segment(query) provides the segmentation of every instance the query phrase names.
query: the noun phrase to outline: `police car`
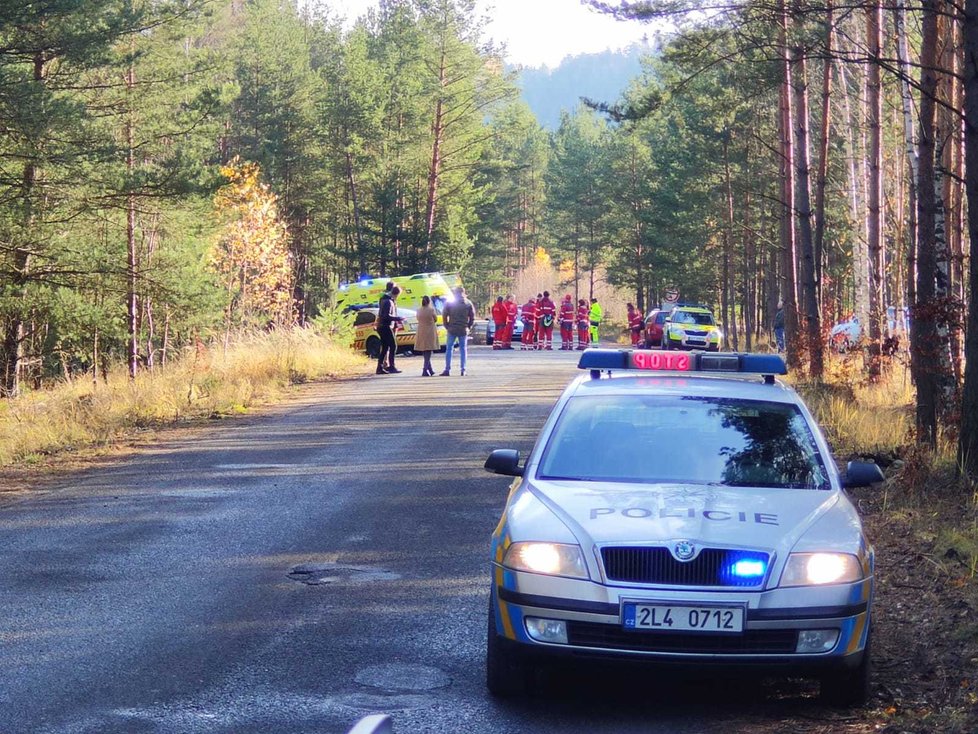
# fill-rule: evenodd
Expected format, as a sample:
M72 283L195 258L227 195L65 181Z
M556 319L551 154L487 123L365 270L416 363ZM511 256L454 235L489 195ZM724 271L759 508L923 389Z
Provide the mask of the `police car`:
M838 474L827 443L799 395L774 377L787 371L778 355L591 349L583 353L578 366L588 371L565 388L524 465L515 449L494 450L484 465L491 472L516 477L491 544L492 577L487 648L487 685L494 695L512 695L532 691L540 664L566 657L618 658L660 665L748 667L759 671L820 678L822 699L837 705L859 704L868 694L874 554L844 488L866 486L884 479L876 464L850 461L845 477Z

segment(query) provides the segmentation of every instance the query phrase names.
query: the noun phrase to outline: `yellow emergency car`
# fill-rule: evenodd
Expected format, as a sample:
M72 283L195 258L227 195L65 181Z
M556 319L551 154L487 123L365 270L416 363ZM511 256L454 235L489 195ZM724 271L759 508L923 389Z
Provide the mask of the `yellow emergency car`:
M353 347L355 351L363 351L372 359L379 358L381 349L381 339L376 327L376 321L380 308L370 307L355 310L354 319L354 336ZM401 328L394 332L398 352L409 350L413 350L417 331L417 322L416 313L412 310L398 308L398 315L404 318ZM439 328L444 331L443 327Z
M710 310L701 306L686 305L674 307L663 325L662 349L695 349L719 352L722 334Z
M376 307L387 283L392 281L402 289L397 301L399 311L406 309L416 310L420 307L423 296L429 296L437 314L439 345L443 349L447 340L447 333L441 325L444 305L454 299L451 287L440 273L434 272L384 278L368 278L352 283L340 286L337 296L337 307L344 309L370 307ZM459 284L458 274L450 274Z

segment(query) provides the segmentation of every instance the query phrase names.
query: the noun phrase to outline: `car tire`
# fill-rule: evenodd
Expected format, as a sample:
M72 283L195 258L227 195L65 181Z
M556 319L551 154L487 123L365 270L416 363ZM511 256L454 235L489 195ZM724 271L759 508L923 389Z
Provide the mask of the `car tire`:
M835 707L855 707L864 705L870 696L871 668L871 646L872 630L870 629L861 662L856 668L844 670L838 670L823 676L820 681L820 698L824 704Z
M505 646L497 631L496 624L496 614L492 591L490 594L488 617L486 653L486 685L490 694L497 697L512 697L525 695L531 692L534 671Z
M381 352L381 341L379 337L374 336L367 339L365 346L365 351L368 357L372 359L379 359Z
M487 346L491 346L493 343L494 339L493 335L489 335L488 332L486 338L485 342Z

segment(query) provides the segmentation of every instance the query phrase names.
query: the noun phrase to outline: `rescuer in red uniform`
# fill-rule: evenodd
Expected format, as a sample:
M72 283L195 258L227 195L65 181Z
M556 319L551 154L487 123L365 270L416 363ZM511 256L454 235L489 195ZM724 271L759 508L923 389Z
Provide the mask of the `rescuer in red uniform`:
M631 343L633 347L638 345L643 329L644 321L641 312L636 309L632 303L627 303L627 318L631 339Z
M573 350L573 332L575 316L575 308L570 294L566 294L560 304L559 315L561 339L562 341L561 350Z
M526 350L533 349L534 338L536 319L536 300L531 297L522 308L522 318L524 326L522 337L522 349Z
M505 304L502 296L498 296L491 310L491 316L495 327L493 343L493 349L498 350L503 348L504 344L507 315Z
M586 349L589 343L590 329L590 309L586 299L582 298L578 300L577 314L578 350L582 350Z
M552 350L553 329L556 318L556 306L550 298L549 291L544 291L542 299L538 304L538 349Z
M508 294L504 303L506 310L506 326L503 341L503 349L513 349L511 342L518 312L518 308L515 302L515 296L512 294Z

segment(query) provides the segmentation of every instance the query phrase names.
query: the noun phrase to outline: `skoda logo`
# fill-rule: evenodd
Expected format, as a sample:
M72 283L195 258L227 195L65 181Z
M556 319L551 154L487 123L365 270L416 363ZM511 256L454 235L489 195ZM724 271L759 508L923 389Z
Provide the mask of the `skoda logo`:
M696 550L695 546L691 542L683 540L676 543L674 547L674 554L677 559L681 561L689 561L694 557Z

